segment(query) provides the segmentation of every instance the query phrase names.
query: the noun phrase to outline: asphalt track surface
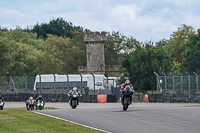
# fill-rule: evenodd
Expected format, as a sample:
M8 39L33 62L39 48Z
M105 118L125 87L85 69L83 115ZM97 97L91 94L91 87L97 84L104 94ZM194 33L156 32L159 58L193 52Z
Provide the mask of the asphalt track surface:
M71 109L67 106L60 109L54 110L49 110L37 111L37 112L70 121L109 132L118 133L200 133L200 107L198 103L193 106L189 106L194 104L169 104L151 103L153 104L147 103L139 103L130 105L127 111L123 111L120 103L110 104L92 104L88 104L80 103L80 109L78 105L77 109Z

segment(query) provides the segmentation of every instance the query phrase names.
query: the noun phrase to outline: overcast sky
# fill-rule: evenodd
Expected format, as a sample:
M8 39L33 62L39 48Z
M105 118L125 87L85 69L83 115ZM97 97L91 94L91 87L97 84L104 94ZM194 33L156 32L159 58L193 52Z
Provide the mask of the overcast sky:
M29 26L33 26L38 23L48 23L52 18L56 18L60 17L76 26L80 26L88 29L92 31L118 31L122 34L128 37L132 36L138 40L143 42L148 41L153 41L155 42L165 38L165 39L169 39L170 35L175 31L183 24L194 27L195 31L200 28L200 0L0 0L0 23L1 27L5 27L9 29L15 29L17 25L23 28Z

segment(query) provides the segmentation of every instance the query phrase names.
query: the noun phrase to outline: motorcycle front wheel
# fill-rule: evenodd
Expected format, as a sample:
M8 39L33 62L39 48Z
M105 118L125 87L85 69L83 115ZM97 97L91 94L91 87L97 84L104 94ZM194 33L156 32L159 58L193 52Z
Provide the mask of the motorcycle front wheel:
M72 109L76 109L77 105L77 100L72 100Z
M39 110L42 110L42 106L39 106Z
M124 97L123 109L125 112L128 108L128 97Z

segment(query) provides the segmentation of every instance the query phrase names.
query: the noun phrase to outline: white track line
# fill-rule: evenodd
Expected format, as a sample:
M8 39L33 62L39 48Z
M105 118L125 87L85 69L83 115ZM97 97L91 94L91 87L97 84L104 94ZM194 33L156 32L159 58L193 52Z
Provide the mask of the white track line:
M79 125L84 126L84 127L96 130L108 133L112 133L111 132L100 129L89 126L82 124L72 121L61 118L54 116L43 113L38 112L34 111L32 112L43 115L54 118L61 120L62 120L73 123Z

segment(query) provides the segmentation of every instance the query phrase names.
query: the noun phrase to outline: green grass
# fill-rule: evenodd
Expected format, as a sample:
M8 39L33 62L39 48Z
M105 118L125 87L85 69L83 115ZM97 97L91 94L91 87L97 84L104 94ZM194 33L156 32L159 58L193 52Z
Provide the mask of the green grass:
M0 133L20 133L31 132L36 133L34 132L41 133L69 133L97 133L101 131L98 131L91 129L75 124L61 120L60 120L46 116L45 116L28 111L24 108L4 108L4 110L0 110ZM46 110L49 108L45 108ZM53 109L55 108L51 108L49 109Z
M186 105L188 106L183 106L186 107L200 107L200 105Z

